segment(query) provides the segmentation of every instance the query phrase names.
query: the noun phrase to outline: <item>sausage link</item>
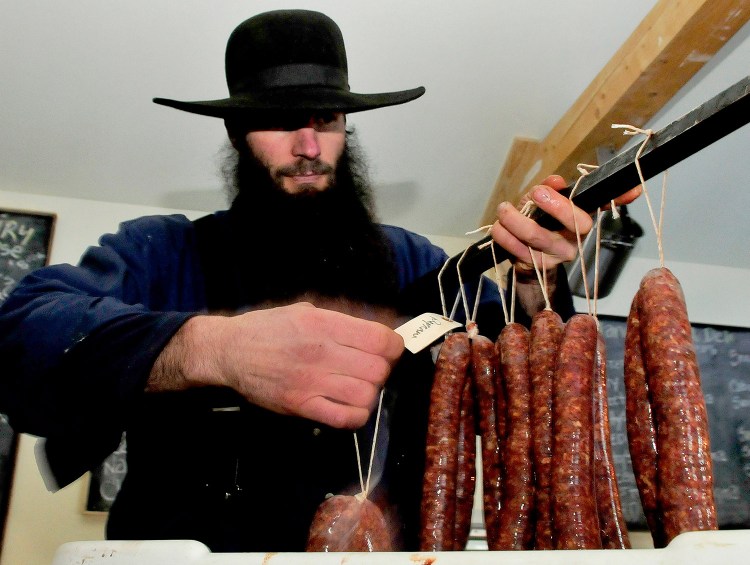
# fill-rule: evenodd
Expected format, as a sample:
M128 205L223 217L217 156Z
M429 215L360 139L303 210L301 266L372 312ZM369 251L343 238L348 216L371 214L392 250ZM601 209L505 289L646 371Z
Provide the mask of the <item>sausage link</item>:
M502 479L499 444L498 423L501 414L498 410L498 398L497 371L499 362L495 345L491 340L483 336L476 336L472 342L472 378L478 406L478 427L481 439L483 491L483 505L487 542L490 550L497 549L498 529L498 517L502 502ZM501 400L505 398L501 395Z
M643 511L656 548L665 548L664 529L657 501L657 457L655 424L649 398L649 391L642 351L640 321L638 312L641 293L639 290L633 300L626 325L624 360L624 382L626 397L626 425L630 456Z
M535 549L546 550L554 549L552 533L552 523L550 490L552 446L552 386L559 346L562 337L564 325L559 315L551 310L542 310L533 316L530 333L529 364L531 383L531 419L533 446L533 466L535 477Z
M471 526L471 516L473 507L476 475L475 463L476 447L476 438L474 408L474 395L472 379L466 378L461 398L459 427L458 434L458 447L456 490L456 506L454 540L454 549L461 550L465 548L469 538Z
M593 477L593 381L594 359L598 331L595 319L589 315L577 314L570 318L566 324L559 352L555 380L553 384L553 441L552 476L553 532L556 549L596 549L601 547Z
M600 330L597 339L593 388L594 408L594 472L598 515L601 540L603 549L627 549L631 547L626 524L623 515L611 444L607 390L607 364L606 343Z
M498 546L502 550L520 550L533 548L534 525L532 519L534 499L534 481L532 461L531 422L531 399L529 365L529 331L522 324L512 323L503 328L499 338L501 378L504 387L507 406L507 433L503 448L502 456L504 480L502 506L500 513Z
M359 552L394 551L388 525L379 507L369 500L355 496L336 495L325 500L317 509L310 530L306 551L315 552L340 552L344 551Z
M455 333L446 337L437 359L434 380L431 391L426 447L426 456L421 511L420 551L444 551L453 549L456 491L458 433L460 413L460 403L471 355L470 343L467 333Z
M666 544L682 531L718 529L713 490L713 476L706 406L701 387L699 370L692 338L692 331L680 283L667 268L659 268L648 271L641 283L641 298L639 312L645 364L656 425L657 453L658 501L663 518Z

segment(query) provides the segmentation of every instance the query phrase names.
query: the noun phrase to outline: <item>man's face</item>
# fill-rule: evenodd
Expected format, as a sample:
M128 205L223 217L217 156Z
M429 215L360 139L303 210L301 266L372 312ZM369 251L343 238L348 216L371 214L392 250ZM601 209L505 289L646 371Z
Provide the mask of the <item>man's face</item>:
M271 119L260 127L254 128L246 134L245 139L250 150L269 171L275 183L288 194L297 194L309 191L323 191L332 184L337 164L344 150L346 133L345 129L346 123L344 113L324 112L284 114Z

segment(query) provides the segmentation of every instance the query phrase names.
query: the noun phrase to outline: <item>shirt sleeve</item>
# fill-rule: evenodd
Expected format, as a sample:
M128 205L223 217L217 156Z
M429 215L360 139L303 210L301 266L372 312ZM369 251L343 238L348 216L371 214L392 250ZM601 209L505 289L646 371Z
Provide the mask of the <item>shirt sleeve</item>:
M20 282L0 308L0 357L4 364L0 384L0 409L7 414L14 430L48 438L50 442L79 443L81 451L104 457L118 445L130 409L140 397L154 361L171 337L200 305L193 299L199 286L188 221L184 216L150 218L124 224L117 234L104 236L97 247L88 249L78 266L56 265L34 271Z

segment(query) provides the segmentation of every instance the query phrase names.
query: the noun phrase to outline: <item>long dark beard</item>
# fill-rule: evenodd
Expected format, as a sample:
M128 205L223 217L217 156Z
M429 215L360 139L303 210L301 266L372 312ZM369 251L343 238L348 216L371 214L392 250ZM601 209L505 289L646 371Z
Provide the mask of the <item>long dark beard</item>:
M249 150L240 152L233 167L231 161L225 164L225 171L230 170L235 194L230 213L238 258L242 263L244 300L247 305L290 302L315 296L333 300L341 299L380 306L390 306L395 303L397 292L396 275L391 249L375 219L372 209L372 198L364 166L349 133L346 148L336 167L332 185L324 191L312 191L291 195L282 190L266 168Z

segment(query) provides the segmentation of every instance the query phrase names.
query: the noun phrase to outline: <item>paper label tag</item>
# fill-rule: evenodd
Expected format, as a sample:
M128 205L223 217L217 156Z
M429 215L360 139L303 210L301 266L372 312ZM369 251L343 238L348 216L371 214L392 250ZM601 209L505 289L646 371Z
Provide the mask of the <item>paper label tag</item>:
M435 341L452 330L461 327L464 325L441 315L432 313L425 313L416 317L395 329L395 332L402 336L404 340L406 348L413 353L417 353L427 347Z

